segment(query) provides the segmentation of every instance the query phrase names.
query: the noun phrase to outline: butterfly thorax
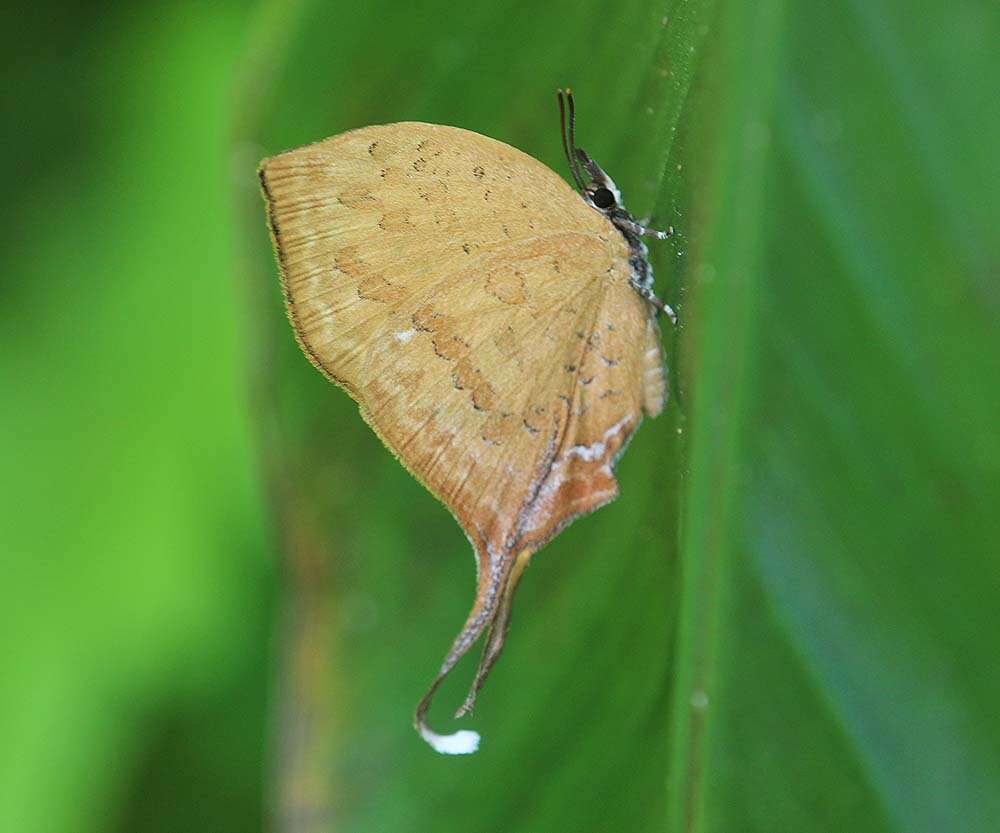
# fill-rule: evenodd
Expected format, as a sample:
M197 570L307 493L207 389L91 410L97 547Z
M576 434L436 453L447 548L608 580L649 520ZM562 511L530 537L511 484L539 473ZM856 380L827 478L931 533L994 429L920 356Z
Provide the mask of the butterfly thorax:
M657 298L653 290L654 277L648 254L648 249L642 238L642 234L649 234L664 239L672 234L672 228L662 232L648 229L624 207L620 190L602 168L581 149L575 148L582 169L588 175L590 182L579 187L580 194L586 203L605 216L608 220L624 237L629 247L630 283L640 296L647 300L659 311L664 312L675 321L673 310Z
M629 263L632 270L631 281L643 297L649 297L644 293L652 293L654 281L653 271L649 259L647 246L634 229L639 225L633 216L623 207L619 205L603 212L624 237L629 246Z

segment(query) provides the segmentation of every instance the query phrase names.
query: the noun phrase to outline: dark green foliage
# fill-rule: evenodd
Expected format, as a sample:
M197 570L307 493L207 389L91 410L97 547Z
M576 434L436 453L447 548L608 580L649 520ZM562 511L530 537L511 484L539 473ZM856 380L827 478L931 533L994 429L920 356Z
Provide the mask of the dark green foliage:
M300 811L319 813L315 831L559 830L992 832L1000 818L1000 682L995 645L1000 626L1000 355L998 13L995 4L727 2L367 3L362 7L317 1L110 12L100 26L82 6L39 58L20 48L7 95L23 118L7 129L16 166L4 246L0 429L5 567L0 586L0 830L257 830L276 792L271 737L279 726L300 725L310 758L296 771ZM411 119L460 125L511 143L563 172L554 89L569 84L578 96L580 142L616 179L632 212L677 227L676 239L653 245L658 290L681 314L680 329L663 334L673 373L668 412L642 426L619 468L622 498L574 525L535 558L520 587L509 644L469 723L485 736L480 754L463 760L438 757L413 734L408 717L473 598L472 550L451 518L379 445L346 395L327 384L300 354L284 316L253 169L261 156L364 124ZM432 723L447 728L473 668L470 660L439 693ZM304 695L309 705L291 725L279 718ZM44 42L47 23L27 21L33 42Z

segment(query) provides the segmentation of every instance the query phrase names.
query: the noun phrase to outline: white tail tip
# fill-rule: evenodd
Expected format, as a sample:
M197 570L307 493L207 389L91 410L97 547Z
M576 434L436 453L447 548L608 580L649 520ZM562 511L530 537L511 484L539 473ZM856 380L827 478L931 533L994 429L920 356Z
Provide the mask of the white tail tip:
M467 730L463 730L447 735L441 735L434 732L425 726L421 726L420 733L425 741L439 753L451 755L458 755L471 754L477 751L481 738L478 732Z

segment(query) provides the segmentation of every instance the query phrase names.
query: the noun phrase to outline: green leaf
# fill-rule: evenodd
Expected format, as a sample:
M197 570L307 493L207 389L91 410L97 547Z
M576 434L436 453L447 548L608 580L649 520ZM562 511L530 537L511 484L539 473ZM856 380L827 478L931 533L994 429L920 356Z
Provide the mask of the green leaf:
M271 565L262 526L250 422L244 399L241 307L234 303L226 178L229 72L243 45L243 17L221 3L195 17L180 10L37 8L6 28L16 41L4 93L12 154L8 214L3 231L0 436L0 539L3 548L0 608L0 830L24 832L190 829L195 822L218 832L260 828L259 795L264 786L265 696ZM208 782L226 801L201 801Z
M536 557L522 584L510 640L473 720L485 743L471 760L441 760L412 736L408 714L467 608L474 574L467 543L446 513L408 477L364 426L346 396L327 386L298 353L282 314L259 202L247 179L242 220L257 308L258 390L264 403L268 468L291 563L329 563L290 585L311 612L288 637L329 664L322 686L288 666L290 695L306 699L299 728L308 739L305 794L288 789L282 811L328 813L353 830L598 829L862 831L987 830L1000 814L999 676L996 670L1000 463L995 217L1000 216L991 144L1000 134L995 92L997 12L981 3L918 14L900 2L800 8L779 1L720 3L521 4L371 4L354 16L328 4L272 5L246 70L237 132L263 155L364 124L411 119L456 124L510 142L562 171L553 89L571 84L580 106L579 141L617 179L632 210L679 229L675 241L654 248L659 288L682 314L679 332L666 334L675 374L668 413L643 427L620 466L622 499L572 527ZM461 668L438 697L458 704L464 682Z
M260 294L260 331L270 360L258 381L269 406L268 429L276 478L296 509L285 521L305 523L321 557L330 559L337 576L332 607L340 610L329 646L332 724L306 691L310 684L289 669L291 695L308 701L299 730L312 741L304 756L319 763L320 787L303 796L289 783L283 814L323 808L358 829L477 829L518 814L526 829L603 824L628 828L640 803L651 820L665 817L670 647L676 599L675 559L680 458L679 410L643 426L620 468L625 497L572 527L535 558L519 592L512 638L477 710L474 725L484 733L484 750L470 761L442 761L414 737L408 718L469 604L475 573L469 545L445 510L408 477L363 424L347 397L329 387L299 354L278 302L276 277L256 194L247 194L245 237L260 255L247 272L271 290ZM677 3L659 8L627 3L609 17L568 4L519 13L514 6L473 6L456 15L449 3L411 13L388 3L346 20L323 4L307 4L282 62L276 58L269 28L248 69L239 126L242 141L256 143L261 156L362 124L411 119L461 125L512 143L563 172L554 89L571 84L578 98L580 143L614 175L637 215L651 212L658 225L686 223L667 181L676 182L679 154L674 137L709 26L705 3ZM656 253L665 294L676 301L682 242ZM467 683L461 667L439 695L441 726ZM311 643L304 628L291 634L292 645ZM608 796L624 788L629 800L608 801ZM623 596L642 600L623 610Z
M249 4L177 4L144 13L124 4L23 12L7 52L8 216L4 225L0 435L0 536L7 555L0 583L0 830L259 830L265 788L276 829L371 831L553 830L993 832L1000 817L1000 671L995 643L1000 627L1000 291L1000 165L1000 7L988 0L930 4L857 0L836 4L722 0L365 3L265 0L248 35ZM510 641L471 721L485 739L476 757L438 758L411 732L409 715L468 607L475 574L468 544L450 517L380 446L345 395L329 386L300 355L284 316L254 168L261 156L364 124L411 119L457 124L514 144L564 173L554 89L569 84L578 95L580 141L620 183L631 210L678 229L672 242L651 244L658 291L680 311L680 328L665 334L673 397L664 415L643 425L619 468L622 498L573 526L535 557L519 591ZM467 663L441 692L432 721L445 727L473 668ZM276 573L286 598L277 618L268 604Z
M733 457L737 511L716 593L726 599L712 641L717 647L703 820L706 829L882 830L991 830L1000 816L1000 734L992 706L1000 692L991 642L997 630L1000 472L998 367L997 297L988 277L1000 248L988 226L996 215L995 164L983 156L983 138L998 135L997 103L985 92L988 43L995 41L997 15L973 4L914 16L904 5L855 3L846 8L787 9L773 116L768 120L769 147L748 376L741 449ZM930 63L924 50L929 38L935 40Z

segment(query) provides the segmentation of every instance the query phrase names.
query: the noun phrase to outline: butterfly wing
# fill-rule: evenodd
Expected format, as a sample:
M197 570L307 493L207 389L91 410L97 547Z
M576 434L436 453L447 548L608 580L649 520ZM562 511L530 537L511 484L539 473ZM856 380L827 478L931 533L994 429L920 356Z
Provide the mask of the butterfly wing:
M476 601L417 714L418 729L433 743L448 744L422 723L432 690L485 629L491 631L466 709L502 648L511 596L529 556L574 518L610 501L618 492L612 466L644 413L659 413L664 392L658 330L648 306L629 285L628 246L618 231L546 166L506 144L460 129L413 122L359 129L264 161L261 175L290 318L303 350L324 374L347 389L374 430L403 463L455 516L475 548L478 573Z

